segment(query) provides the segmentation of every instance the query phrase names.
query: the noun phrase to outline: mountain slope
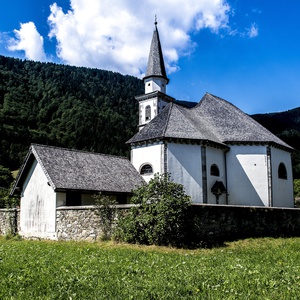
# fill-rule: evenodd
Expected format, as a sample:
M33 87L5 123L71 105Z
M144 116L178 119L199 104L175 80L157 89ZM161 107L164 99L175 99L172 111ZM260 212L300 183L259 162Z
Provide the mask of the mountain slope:
M128 155L129 149L125 142L137 132L138 106L134 97L144 93L144 88L142 80L109 71L79 67L27 61L0 56L0 164L12 170L19 168L31 143L38 143L90 151L120 155ZM294 148L300 151L300 107L285 112L253 115L253 118ZM300 178L300 154L296 151L293 155L294 178ZM191 107L197 103L182 101L176 101L184 106Z
M0 56L0 164L12 169L18 168L31 142L120 155L128 154L128 149L124 142L136 132L138 106L134 96L142 94L144 89L142 81L132 76L125 76L113 72L94 69L73 67L69 66L27 61Z

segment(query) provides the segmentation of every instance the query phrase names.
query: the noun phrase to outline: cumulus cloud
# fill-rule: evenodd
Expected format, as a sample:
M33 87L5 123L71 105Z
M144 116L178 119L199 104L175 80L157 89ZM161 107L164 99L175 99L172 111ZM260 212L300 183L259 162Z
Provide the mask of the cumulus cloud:
M254 23L252 24L251 25L250 29L248 29L248 36L251 38L257 37L258 35L258 26Z
M11 51L15 51L17 50L25 52L25 56L27 59L39 61L44 61L46 58L43 47L43 38L38 32L34 23L32 22L26 23L20 23L20 30L14 30L16 38L10 40L8 48Z
M158 15L158 25L168 71L171 72L177 69L177 62L180 56L189 54L195 46L190 35L206 27L216 33L228 27L228 18L230 7L226 0L191 0L187 1L175 0L156 1L152 0L135 1L129 0L71 0L69 11L65 12L55 3L50 6L51 13L48 19L50 27L49 37L57 39L57 54L66 64L101 68L138 76L143 75L148 57L148 53L154 27L154 15Z

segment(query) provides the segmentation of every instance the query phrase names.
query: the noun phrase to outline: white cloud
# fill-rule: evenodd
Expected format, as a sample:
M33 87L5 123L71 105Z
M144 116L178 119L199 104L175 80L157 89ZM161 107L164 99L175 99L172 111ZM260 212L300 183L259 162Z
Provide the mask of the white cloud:
M129 0L71 0L69 12L65 12L55 3L50 6L51 13L48 19L51 29L48 37L57 39L57 55L66 63L72 65L94 67L116 71L126 74L139 76L145 71L152 34L154 27L154 16L158 15L158 25L165 56L165 61L169 72L176 70L179 57L191 52L195 46L191 39L190 33L206 28L216 33L227 27L230 8L226 0L191 0L187 1L173 0L156 1L152 0L135 1Z
M252 23L250 29L248 29L248 36L251 38L257 37L258 35L258 28L257 24L253 23L253 25Z
M44 61L46 58L43 47L43 38L38 32L34 23L31 22L26 23L20 23L20 30L14 30L16 37L15 39L10 39L8 48L10 51L14 51L18 50L21 51L25 51L25 56L27 59L39 61Z

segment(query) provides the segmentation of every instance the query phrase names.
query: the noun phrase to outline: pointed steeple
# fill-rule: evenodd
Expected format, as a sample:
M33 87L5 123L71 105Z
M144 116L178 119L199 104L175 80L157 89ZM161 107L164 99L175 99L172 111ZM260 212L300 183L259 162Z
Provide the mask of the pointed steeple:
M167 77L164 62L161 45L158 31L156 18L155 20L155 28L152 39L148 61L147 69L145 77L143 78L145 85L145 92L148 93L153 91L158 90L165 93L166 88L164 87L168 84L169 80ZM147 82L149 87L149 81L156 82L154 87L151 83L151 89L147 88Z
M176 100L166 94L166 86L170 80L167 77L164 62L157 26L156 17L155 20L155 28L151 44L149 57L147 71L145 77L143 78L145 87L145 94L135 97L139 102L139 128L140 130L163 110L167 104Z

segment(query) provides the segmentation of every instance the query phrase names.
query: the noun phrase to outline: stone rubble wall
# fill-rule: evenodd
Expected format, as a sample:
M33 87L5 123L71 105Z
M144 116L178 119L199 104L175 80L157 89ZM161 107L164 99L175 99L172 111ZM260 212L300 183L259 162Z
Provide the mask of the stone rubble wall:
M0 235L5 235L18 233L20 228L20 210L18 209L0 209Z
M195 220L197 231L193 237L197 240L207 240L226 241L249 238L262 237L283 237L300 236L300 209L296 208L261 207L238 206L222 205L210 205L200 204L192 206L192 215L197 217Z
M187 235L196 242L210 240L225 241L255 237L300 236L300 209L296 208L278 208L256 207L221 205L196 204L191 206L191 218L193 218L196 225L193 232L187 232ZM56 235L58 240L78 240L95 241L101 238L102 232L100 222L100 218L96 213L95 207L85 206L67 207L65 206L56 208ZM20 231L20 209L0 209L0 235L15 233ZM118 209L124 211L128 209L133 205L117 205Z
M96 240L100 237L102 232L100 226L100 220L94 209L89 206L78 206L74 207L67 207L57 208L56 215L56 224L57 240L87 240L92 241Z

